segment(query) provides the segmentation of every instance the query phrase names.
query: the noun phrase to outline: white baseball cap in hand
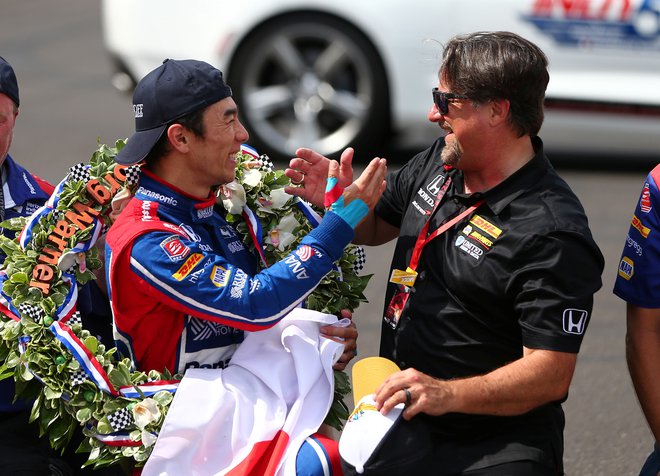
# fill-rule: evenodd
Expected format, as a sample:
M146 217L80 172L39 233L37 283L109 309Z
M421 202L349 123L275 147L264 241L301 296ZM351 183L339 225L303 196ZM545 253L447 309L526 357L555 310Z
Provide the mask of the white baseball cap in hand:
M339 441L339 452L342 459L354 467L356 472L360 474L364 472L364 466L398 419L400 418L404 408L403 404L396 405L387 415L382 415L376 408L374 397L376 390L388 376L400 370L394 362L381 357L368 357L355 363L352 372L353 388L355 407L348 419Z

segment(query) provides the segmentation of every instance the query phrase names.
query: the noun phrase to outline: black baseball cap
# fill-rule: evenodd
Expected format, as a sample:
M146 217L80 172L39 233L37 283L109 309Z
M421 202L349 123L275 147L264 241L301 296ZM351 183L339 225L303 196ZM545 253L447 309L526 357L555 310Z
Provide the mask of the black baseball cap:
M3 93L13 100L17 107L20 105L19 97L19 90L17 80L13 69L9 63L5 59L0 56L0 93Z
M222 72L206 62L195 60L180 60L166 59L160 66L146 75L137 85L133 94L133 108L135 116L135 132L114 159L118 164L131 165L139 162L145 158L164 132L168 124L179 118L213 104L232 95L231 88L224 82Z

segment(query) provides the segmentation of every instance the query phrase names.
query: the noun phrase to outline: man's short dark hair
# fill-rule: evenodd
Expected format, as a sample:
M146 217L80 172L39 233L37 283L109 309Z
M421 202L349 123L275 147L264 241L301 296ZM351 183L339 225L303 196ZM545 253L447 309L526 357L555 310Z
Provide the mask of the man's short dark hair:
M510 121L520 136L528 135L536 137L544 120L543 103L549 78L547 57L538 46L514 33L499 31L497 32L478 32L454 37L449 41L444 50L440 75L454 93L466 95L476 103L482 104L494 99L507 99L510 103Z

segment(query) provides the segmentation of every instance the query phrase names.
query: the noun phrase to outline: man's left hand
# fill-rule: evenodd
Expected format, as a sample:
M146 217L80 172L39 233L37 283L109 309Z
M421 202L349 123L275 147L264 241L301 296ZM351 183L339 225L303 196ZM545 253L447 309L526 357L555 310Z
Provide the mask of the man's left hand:
M349 326L345 327L329 326L323 326L320 330L323 336L330 339L344 344L344 351L343 353L333 367L334 370L344 370L349 362L357 355L357 340L358 334L357 327L353 321ZM352 313L346 309L341 310L341 318L352 318Z
M411 368L390 375L376 391L376 405L381 414L387 414L395 405L402 403L406 406L402 415L405 420L409 420L419 413L424 413L437 416L452 411L451 404L454 395L449 382L437 379Z

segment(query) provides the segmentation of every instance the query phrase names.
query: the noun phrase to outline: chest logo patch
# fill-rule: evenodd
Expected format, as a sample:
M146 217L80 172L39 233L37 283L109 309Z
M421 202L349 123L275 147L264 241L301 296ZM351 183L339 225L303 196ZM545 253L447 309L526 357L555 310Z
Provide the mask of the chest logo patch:
M220 234L221 234L223 238L232 238L236 236L237 236L235 231L234 230L231 226L222 226L220 227L219 228Z
M426 187L428 192L433 196L437 196L440 191L441 187L440 183L444 180L444 176L440 174L440 175L436 176Z
M25 213L30 214L34 213L34 212L40 208L41 208L41 206L35 203L31 202L27 202L25 205Z
M170 236L161 242L160 245L161 248L166 254L171 261L176 262L183 260L190 252L190 248L183 244L178 236Z
M200 209L197 210L197 217L200 219L208 218L212 216L213 211L213 207L212 208L211 206Z
M492 247L494 242L492 238L488 238L484 233L474 229L471 225L467 225L462 231L462 233L471 239L478 243L488 251Z
M202 319L192 318L189 323L189 327L191 331L193 340L197 341L204 340L217 336L225 336L240 332L237 330L224 325L209 321L206 321Z
M466 238L465 235L462 234L457 237L455 242L455 246L476 260L480 259L484 252L484 250L474 243Z
M230 276L230 271L224 267L216 265L213 269L210 277L211 281L215 286L220 288L224 287L228 284Z
M488 235L495 239L499 238L502 232L502 230L493 224L489 222L479 215L474 215L470 220L470 224L486 233Z
M183 223L179 225L179 228L185 232L185 233L189 238L191 240L197 243L201 242L201 237L194 231L192 227L186 224Z

